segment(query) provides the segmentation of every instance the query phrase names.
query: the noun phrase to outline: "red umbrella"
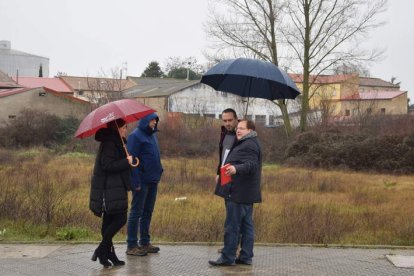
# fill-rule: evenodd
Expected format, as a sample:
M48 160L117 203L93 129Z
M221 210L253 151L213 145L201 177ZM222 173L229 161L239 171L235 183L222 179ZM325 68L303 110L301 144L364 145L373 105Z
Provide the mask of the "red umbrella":
M155 112L155 110L137 101L130 99L124 99L110 102L94 110L85 117L78 128L75 134L75 137L80 138L84 138L90 136L94 134L101 128L106 127L107 122L113 121L117 119L124 119L127 123L139 120L149 114Z

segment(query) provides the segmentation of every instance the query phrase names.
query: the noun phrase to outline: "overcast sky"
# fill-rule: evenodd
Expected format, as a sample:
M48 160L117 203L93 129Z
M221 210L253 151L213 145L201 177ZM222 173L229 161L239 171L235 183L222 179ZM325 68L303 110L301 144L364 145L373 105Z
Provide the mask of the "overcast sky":
M128 75L139 76L151 60L155 60L163 64L168 57L195 57L201 62L205 62L202 53L208 44L202 25L207 19L207 0L79 0L0 0L0 40L10 40L13 49L50 58L50 77L60 71L65 72L69 75L88 76L97 76L101 68L106 72L127 62ZM380 17L389 23L373 32L368 46L386 48L386 57L370 68L371 75L389 81L392 76L397 77L397 81L401 81L401 90L409 90L409 96L414 100L414 58L412 53L414 49L414 0L389 0L388 10Z

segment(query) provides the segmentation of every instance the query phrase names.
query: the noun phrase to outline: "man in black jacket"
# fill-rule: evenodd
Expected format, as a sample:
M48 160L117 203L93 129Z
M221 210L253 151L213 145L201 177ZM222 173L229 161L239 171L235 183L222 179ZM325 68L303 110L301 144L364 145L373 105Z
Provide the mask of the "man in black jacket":
M261 187L260 189L262 160L260 143L258 142L254 124L252 121L242 120L237 125L236 133L237 141L232 148L227 158L225 163L231 165L226 169L225 174L230 175L232 179L230 183L223 186L218 183L216 189L216 194L226 199L226 214L224 240L224 247L218 260L208 262L214 266L227 266L237 264L252 265L254 237L254 228L252 216L253 212L253 203L261 203ZM238 241L241 234L241 250L239 255L236 260L236 253Z

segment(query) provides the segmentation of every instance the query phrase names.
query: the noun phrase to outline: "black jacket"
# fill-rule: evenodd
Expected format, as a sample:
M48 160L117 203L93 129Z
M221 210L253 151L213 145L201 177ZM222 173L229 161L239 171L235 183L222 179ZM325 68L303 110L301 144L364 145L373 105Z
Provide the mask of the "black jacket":
M123 148L121 139L118 132L112 129L106 128L98 130L94 139L101 142L96 159L91 183L90 200L90 208L93 213L98 216L101 216L103 212L110 214L113 214L127 212L128 208L128 200L127 191L131 189L131 173L130 166L126 158L126 154Z
M236 167L236 174L232 176L232 181L228 184L221 186L219 182L216 186L215 194L237 203L247 204L258 203L262 201L261 194L261 189L260 185L261 181L261 174L262 164L261 147L256 137L248 137L248 138L237 141L231 150L227 158L227 162Z

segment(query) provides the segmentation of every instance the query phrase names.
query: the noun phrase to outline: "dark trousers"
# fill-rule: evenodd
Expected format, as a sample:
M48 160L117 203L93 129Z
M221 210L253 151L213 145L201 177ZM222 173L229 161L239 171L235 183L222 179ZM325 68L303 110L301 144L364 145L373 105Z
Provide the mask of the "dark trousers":
M112 246L113 242L112 241L113 238L122 227L126 224L127 218L127 214L126 212L124 213L112 214L108 214L104 213L103 215L102 224L101 230L102 240L101 244L108 247Z
M236 203L230 200L226 200L226 215L224 235L224 246L221 258L228 263L233 263L236 258L236 252L239 241L240 240L241 249L239 258L244 261L251 262L253 256L254 236L254 228L252 214L253 216L253 204L246 204Z
M128 219L127 234L127 244L129 248L135 247L139 245L148 245L150 242L150 235L149 233L153 210L154 210L157 195L158 185L157 183L142 183L140 191L132 191L132 199L130 211ZM138 228L140 237L139 242L138 241Z

